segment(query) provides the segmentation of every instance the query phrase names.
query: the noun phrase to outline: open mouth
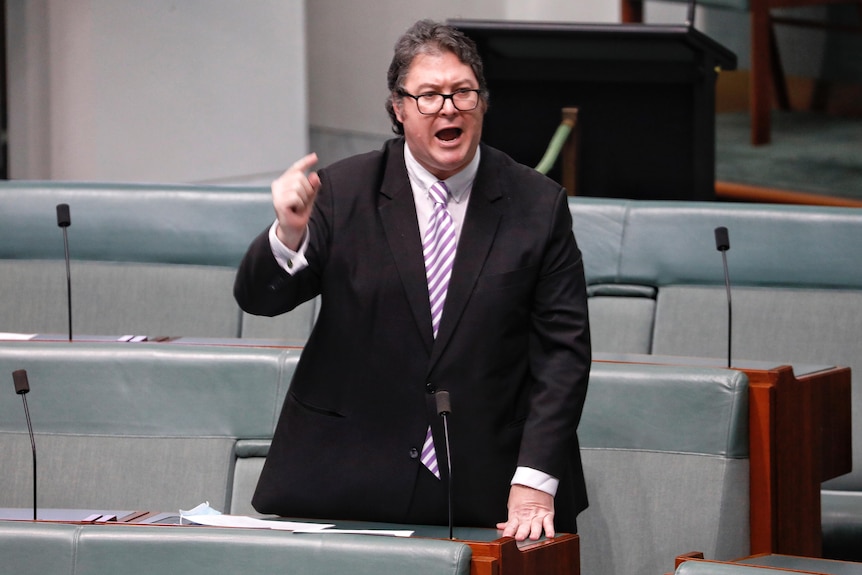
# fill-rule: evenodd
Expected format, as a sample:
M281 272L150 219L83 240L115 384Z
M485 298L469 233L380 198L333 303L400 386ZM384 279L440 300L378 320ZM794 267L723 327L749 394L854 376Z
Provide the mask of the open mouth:
M447 142L456 140L462 134L463 130L459 128L449 128L438 131L436 134L436 138Z

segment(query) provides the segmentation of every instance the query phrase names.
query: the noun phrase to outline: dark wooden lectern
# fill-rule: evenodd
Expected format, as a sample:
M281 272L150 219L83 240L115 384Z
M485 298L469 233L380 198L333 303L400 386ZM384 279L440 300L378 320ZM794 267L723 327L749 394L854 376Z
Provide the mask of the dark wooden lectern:
M560 121L561 108L577 107L581 149L577 170L578 195L640 199L671 199L710 200L714 198L715 160L715 83L718 69L735 69L736 55L690 26L540 23L502 21L449 20L476 42L485 64L485 74L490 92L490 107L485 119L483 140L530 167L538 163ZM560 182L559 166L548 174Z

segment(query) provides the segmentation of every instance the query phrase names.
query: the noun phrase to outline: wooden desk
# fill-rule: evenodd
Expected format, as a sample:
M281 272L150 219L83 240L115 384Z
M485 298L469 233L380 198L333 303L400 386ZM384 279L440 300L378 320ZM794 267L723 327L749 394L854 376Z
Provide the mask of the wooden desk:
M559 534L553 539L544 539L536 542L526 541L519 543L512 538L499 536L500 532L496 529L484 528L455 527L453 533L456 541L467 544L472 549L471 575L580 575L580 563L579 538L577 534ZM409 529L414 531L413 537L441 539L448 539L448 527L429 525L400 525L355 521L336 521L336 528L351 529ZM134 523L148 522L148 515L134 517L130 516L130 521Z
M851 443L851 377L849 368L834 367L802 371L798 377L789 365L770 365L764 362L747 362L733 367L749 377L750 523L750 553L755 554L768 553L818 557L822 554L821 508L820 490L822 482L849 472L852 466ZM665 356L596 354L595 360L674 365L699 365L705 367L723 367L714 360Z

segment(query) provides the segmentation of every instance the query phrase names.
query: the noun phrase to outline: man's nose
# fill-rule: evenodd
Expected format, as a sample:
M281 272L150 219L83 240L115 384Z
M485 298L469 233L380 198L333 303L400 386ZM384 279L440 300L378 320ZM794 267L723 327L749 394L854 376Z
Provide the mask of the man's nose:
M442 114L449 115L454 114L460 111L455 107L453 98L449 97L444 99L443 105L439 113Z

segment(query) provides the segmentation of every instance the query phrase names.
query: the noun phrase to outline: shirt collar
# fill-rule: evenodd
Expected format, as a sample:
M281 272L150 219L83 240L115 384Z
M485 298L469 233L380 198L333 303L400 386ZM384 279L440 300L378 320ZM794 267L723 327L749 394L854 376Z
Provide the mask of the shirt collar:
M444 181L454 202L459 203L468 197L477 173L480 159L480 148L477 148L475 156L467 166L459 172ZM411 184L414 190L427 194L430 187L439 180L419 163L413 155L405 141L404 151L406 167Z

